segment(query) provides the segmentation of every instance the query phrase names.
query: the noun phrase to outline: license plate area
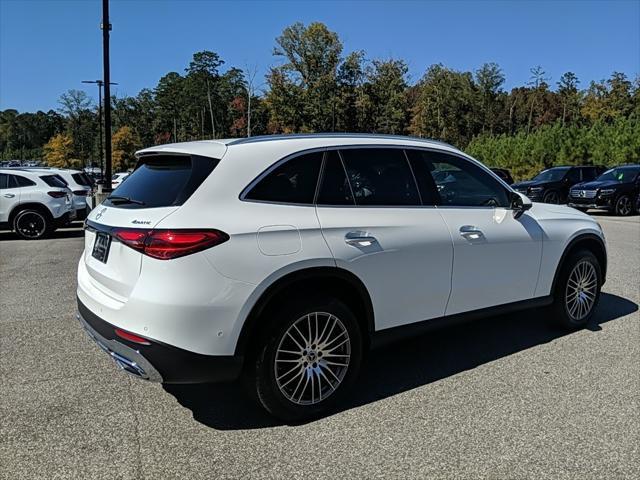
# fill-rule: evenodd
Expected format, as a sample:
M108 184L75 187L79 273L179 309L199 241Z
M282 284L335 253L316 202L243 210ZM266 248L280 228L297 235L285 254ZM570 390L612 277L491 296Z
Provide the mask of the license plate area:
M101 232L97 232L92 252L92 256L99 261L103 263L107 262L109 251L110 250L111 236L105 233Z

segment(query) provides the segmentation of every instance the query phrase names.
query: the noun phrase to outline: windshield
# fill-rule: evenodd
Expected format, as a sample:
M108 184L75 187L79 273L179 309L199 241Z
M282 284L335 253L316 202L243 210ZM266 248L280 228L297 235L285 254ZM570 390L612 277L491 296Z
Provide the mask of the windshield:
M542 171L537 176L532 179L535 181L558 181L562 179L568 171L570 167L562 167L558 168L553 168Z
M620 167L609 170L605 172L597 178L597 181L616 181L621 183L630 182L640 173L640 166L635 166L633 167Z

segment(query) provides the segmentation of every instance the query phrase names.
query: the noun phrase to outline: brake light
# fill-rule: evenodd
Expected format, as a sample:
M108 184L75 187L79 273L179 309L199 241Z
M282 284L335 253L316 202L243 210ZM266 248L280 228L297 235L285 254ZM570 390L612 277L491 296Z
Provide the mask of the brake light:
M49 190L48 195L54 198L62 198L66 196L67 195L66 192L56 191L50 191Z
M167 260L184 256L204 250L223 243L230 238L227 234L218 230L193 230L189 229L161 230L119 229L115 229L113 235L124 244L144 254L156 259Z
M116 238L126 245L133 249L144 253L145 241L150 231L145 230L129 229L116 229L113 233Z
M85 190L77 190L72 192L74 193L72 194L79 196L87 196L89 195L89 191Z

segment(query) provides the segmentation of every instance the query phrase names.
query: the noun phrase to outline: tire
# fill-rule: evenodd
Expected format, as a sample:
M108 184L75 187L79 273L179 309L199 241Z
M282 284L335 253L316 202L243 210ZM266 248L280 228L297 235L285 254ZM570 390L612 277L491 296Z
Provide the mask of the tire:
M560 272L554 292L553 315L557 322L564 328L573 330L583 328L593 316L599 300L602 281L601 267L595 255L590 250L582 249L571 254L564 263Z
M559 204L563 202L561 202L561 197L559 192L554 190L549 190L551 191L546 192L543 197L543 203L555 204Z
M352 311L340 300L328 298L313 298L273 310L264 333L259 340L253 356L248 362L245 380L250 391L264 408L274 416L286 422L296 422L313 419L329 411L341 401L355 382L362 362L363 344L360 328Z
M35 240L43 238L49 235L54 229L53 223L49 215L46 214L39 210L33 209L24 209L16 214L13 220L13 231L21 238L27 240Z
M629 195L621 195L616 201L615 207L614 211L617 216L628 216L632 214L634 209L633 208L633 204L631 199Z

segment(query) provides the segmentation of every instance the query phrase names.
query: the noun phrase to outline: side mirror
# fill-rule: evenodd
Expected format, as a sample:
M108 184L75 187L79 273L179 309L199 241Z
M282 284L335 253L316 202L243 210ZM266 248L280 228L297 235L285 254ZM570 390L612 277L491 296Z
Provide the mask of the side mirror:
M525 211L529 210L532 206L531 200L523 194L516 192L511 192L511 208L513 211L513 215L516 220L521 217Z

